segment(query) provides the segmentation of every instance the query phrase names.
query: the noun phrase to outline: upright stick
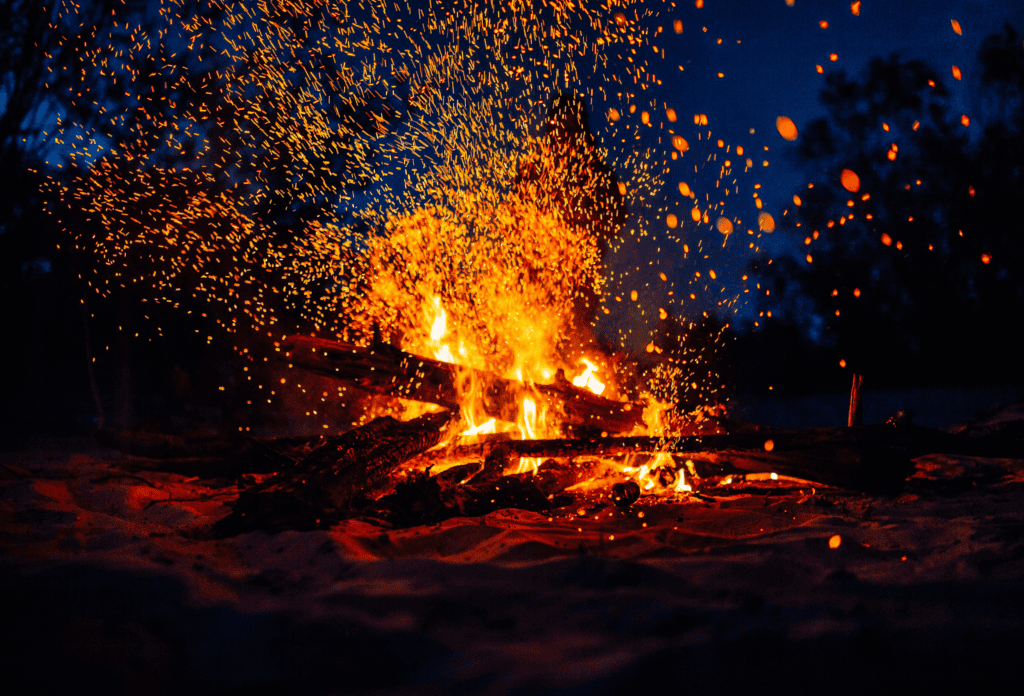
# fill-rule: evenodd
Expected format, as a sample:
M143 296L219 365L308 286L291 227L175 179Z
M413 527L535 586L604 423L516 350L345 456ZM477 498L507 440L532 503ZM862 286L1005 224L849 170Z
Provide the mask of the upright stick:
M848 417L848 427L863 425L862 400L863 375L857 374L853 374Z

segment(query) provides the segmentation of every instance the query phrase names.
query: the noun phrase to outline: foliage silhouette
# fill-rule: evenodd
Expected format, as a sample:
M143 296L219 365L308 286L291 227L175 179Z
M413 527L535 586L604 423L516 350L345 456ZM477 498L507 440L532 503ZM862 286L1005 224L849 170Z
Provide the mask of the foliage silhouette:
M808 171L810 184L799 192L798 215L779 231L790 236L801 251L757 269L773 291L766 304L780 321L795 327L835 363L843 359L849 371L870 375L874 384L1018 382L1024 374L1016 345L1024 293L1021 236L1024 231L1018 204L1024 194L1021 95L1024 88L1024 58L1019 35L1008 25L1001 34L987 38L981 50L980 104L974 116L958 113L938 73L924 62L895 57L873 59L858 80L840 71L828 76L820 99L828 114L805 126L793 155Z

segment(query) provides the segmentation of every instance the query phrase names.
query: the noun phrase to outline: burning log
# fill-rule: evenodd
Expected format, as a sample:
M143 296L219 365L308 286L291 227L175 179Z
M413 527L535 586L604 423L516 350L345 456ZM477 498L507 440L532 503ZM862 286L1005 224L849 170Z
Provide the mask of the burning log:
M231 513L212 527L214 536L221 538L259 529L270 532L289 530L308 530L330 526L347 511L358 494L380 482L404 461L442 441L452 423L457 423L457 411L430 414L405 422L389 417L378 418L339 437L329 439L292 467L241 493Z
M678 437L597 437L577 439L523 440L452 447L427 453L419 458L420 463L435 460L479 460L498 459L504 461L511 457L558 458L614 456L641 453L669 453L680 459L692 455L707 464L747 473L775 473L844 489L868 492L890 491L899 488L913 469L912 458L930 453L966 454L976 456L1024 457L1024 443L1012 440L989 438L969 438L913 426L899 427L884 425L810 429L791 431L748 425L733 433Z
M599 396L568 381L560 369L551 384L528 384L491 373L411 354L379 341L369 347L304 336L292 336L284 342L281 349L290 364L375 394L382 394L454 408L459 405L460 385L474 385L482 396L482 407L489 417L515 422L522 396L539 397L561 411L563 423L568 426L579 426L612 433L628 432L642 423L644 402L616 401Z

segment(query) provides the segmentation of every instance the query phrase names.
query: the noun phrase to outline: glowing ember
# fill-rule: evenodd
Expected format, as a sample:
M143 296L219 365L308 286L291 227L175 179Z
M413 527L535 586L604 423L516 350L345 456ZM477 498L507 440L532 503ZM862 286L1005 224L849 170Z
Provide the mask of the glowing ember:
M784 116L779 116L776 120L776 127L780 135L785 139L789 141L795 141L798 136L797 128L793 121L788 117Z
M840 178L842 186L848 191L855 193L859 191L860 187L860 178L856 173L848 169L843 169Z

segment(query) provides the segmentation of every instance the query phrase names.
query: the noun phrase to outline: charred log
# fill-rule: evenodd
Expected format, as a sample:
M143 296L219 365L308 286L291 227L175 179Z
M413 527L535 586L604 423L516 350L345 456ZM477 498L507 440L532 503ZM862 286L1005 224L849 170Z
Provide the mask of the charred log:
M428 414L403 423L390 417L378 418L339 437L328 440L291 468L241 493L231 513L213 526L213 535L221 538L259 529L264 531L305 530L328 527L347 513L354 499L360 492L377 484L406 460L438 443L446 434L447 428L458 419L450 412Z
M528 384L491 373L410 354L384 343L376 343L368 347L303 336L292 336L281 347L284 357L290 364L375 394L382 394L454 408L458 405L460 388L472 385L482 396L482 406L488 416L515 422L522 395L544 399L561 413L563 421L569 427L585 426L611 433L628 432L642 423L644 402L623 402L607 399L575 386L559 371L551 384Z

